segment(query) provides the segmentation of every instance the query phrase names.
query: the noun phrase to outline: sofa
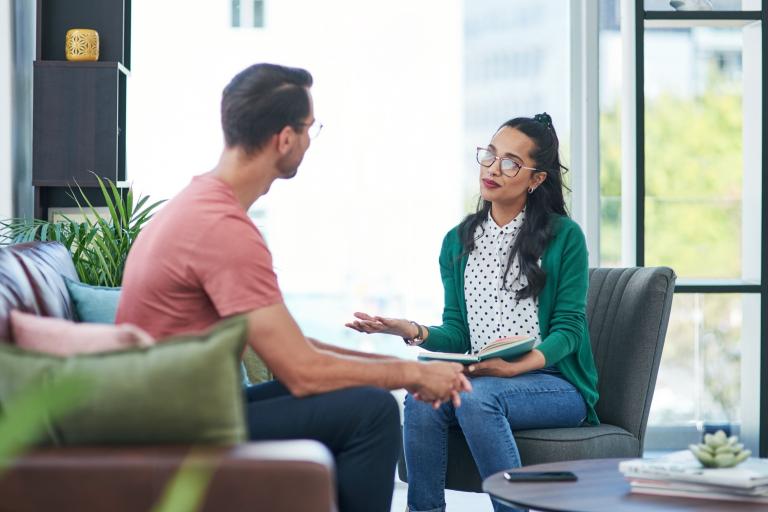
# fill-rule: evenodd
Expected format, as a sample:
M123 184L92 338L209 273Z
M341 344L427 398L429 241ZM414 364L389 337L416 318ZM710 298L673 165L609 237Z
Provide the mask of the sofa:
M0 461L0 467L9 467L0 477L0 511L67 510L90 511L149 511L158 501L177 470L193 448L181 445L143 446L109 446L71 446L37 447L10 461ZM293 440L246 443L234 446L199 446L194 450L196 463L212 470L213 474L199 510L210 511L265 510L275 512L285 511L326 512L336 510L333 456L322 444L309 440ZM74 308L62 276L77 280L76 272L68 251L63 245L53 242L33 242L0 248L0 343L13 343L8 314L14 309L45 316L75 320Z

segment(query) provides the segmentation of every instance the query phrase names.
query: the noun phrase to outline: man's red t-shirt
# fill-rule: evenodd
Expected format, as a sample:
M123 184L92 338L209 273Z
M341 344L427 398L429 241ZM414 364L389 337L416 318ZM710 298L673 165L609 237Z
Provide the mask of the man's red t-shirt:
M202 331L223 318L282 302L282 297L273 268L271 255L262 236L237 200L231 188L224 182L210 175L194 177L186 188L164 206L142 231L132 247L127 259L116 323L128 322L139 326L158 339L177 334Z

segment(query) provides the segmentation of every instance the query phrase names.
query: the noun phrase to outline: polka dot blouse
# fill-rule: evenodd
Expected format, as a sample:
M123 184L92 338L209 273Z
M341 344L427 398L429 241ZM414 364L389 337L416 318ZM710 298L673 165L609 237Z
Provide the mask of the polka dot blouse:
M540 341L537 300L530 298L517 301L515 297L517 291L527 286L527 278L521 274L518 260L513 262L506 279L506 287L501 286L510 250L525 217L525 209L517 217L503 227L499 227L489 214L486 220L477 227L475 234L475 249L469 254L464 276L464 291L469 325L471 348L472 353L476 353L489 343L501 337L526 334L536 336L538 345Z

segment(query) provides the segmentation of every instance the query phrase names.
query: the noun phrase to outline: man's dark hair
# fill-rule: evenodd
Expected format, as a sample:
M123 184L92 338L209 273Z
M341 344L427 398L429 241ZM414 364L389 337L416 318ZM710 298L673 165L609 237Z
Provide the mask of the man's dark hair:
M311 87L313 82L311 74L303 69L286 67L278 65L262 63L253 65L238 73L223 90L221 106L221 117L226 147L242 147L247 154L262 148L269 138L287 126L291 126L298 131L309 114L309 98L306 88Z

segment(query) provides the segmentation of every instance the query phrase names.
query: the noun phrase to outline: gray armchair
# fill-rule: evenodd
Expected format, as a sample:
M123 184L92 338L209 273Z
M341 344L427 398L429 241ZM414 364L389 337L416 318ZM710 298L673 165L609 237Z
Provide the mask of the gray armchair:
M664 267L590 269L587 308L591 344L599 378L598 387L600 397L595 409L602 423L598 426L587 426L574 428L536 429L514 432L523 464L528 465L567 460L642 456L644 436L670 313L676 275L670 268ZM458 428L449 430L446 488L460 491L482 492L482 481L462 432ZM407 471L402 453L398 467L400 480L407 482Z

